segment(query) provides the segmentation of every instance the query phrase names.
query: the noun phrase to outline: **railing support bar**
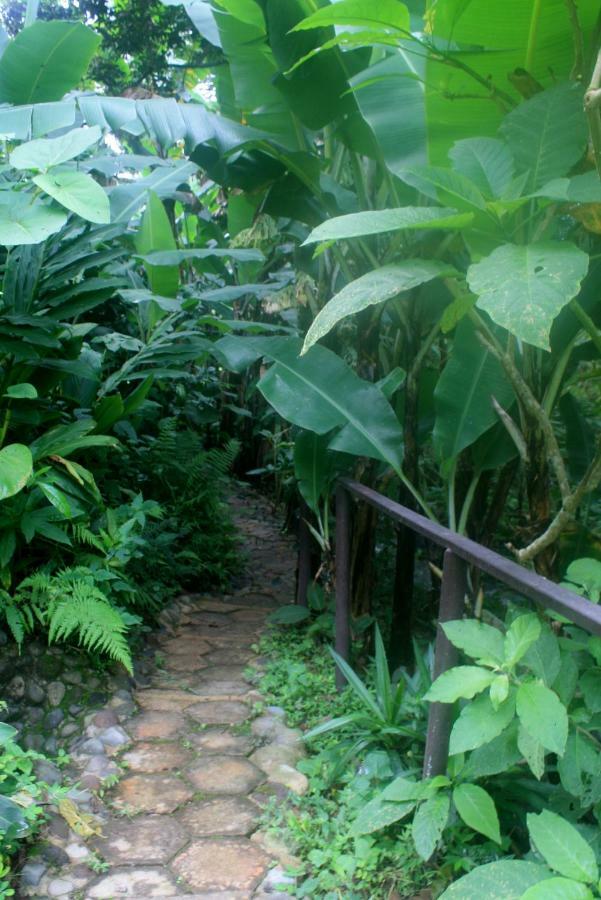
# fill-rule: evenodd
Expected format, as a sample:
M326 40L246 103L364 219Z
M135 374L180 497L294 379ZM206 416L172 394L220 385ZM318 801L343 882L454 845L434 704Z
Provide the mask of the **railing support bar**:
M346 490L339 484L336 491L336 561L335 568L336 584L335 607L335 648L337 652L345 661L349 661L350 641L350 551L351 529L351 509L350 498ZM339 691L345 686L345 679L340 669L336 666L336 686Z
M434 678L456 665L458 660L458 653L455 647L448 641L441 626L442 623L462 617L467 586L467 570L466 563L448 548L444 554L443 572L435 649L434 670ZM423 774L424 778L445 774L448 760L449 740L453 715L453 704L431 703L429 711Z

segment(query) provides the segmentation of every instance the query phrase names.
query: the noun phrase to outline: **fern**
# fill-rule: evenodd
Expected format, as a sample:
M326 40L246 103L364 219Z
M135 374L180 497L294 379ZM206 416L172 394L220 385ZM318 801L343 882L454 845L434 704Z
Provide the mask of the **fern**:
M82 523L72 524L72 531L74 539L77 543L94 548L100 552L104 552L105 548L103 543L98 536L93 533L85 524Z

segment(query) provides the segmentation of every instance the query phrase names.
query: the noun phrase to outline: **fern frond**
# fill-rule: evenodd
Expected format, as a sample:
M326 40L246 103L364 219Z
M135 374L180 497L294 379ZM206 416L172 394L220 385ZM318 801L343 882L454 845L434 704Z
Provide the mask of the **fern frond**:
M94 548L100 552L104 552L104 546L100 538L96 535L83 523L78 523L72 525L72 531L74 539L77 543Z

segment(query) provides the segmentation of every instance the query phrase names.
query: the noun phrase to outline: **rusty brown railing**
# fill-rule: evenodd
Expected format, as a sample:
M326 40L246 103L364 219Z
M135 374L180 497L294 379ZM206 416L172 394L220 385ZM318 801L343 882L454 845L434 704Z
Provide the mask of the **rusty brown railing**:
M434 522L429 519L350 479L340 479L336 492L336 560L335 637L335 650L347 661L349 657L350 643L350 552L352 529L352 499L367 503L392 520L424 537L444 549L444 558L436 638L433 677L437 676L458 663L458 654L440 626L444 622L462 617L467 586L467 565L471 565L539 604L556 612L595 635L601 635L601 607L487 548ZM453 708L452 704L431 703L429 713L423 773L425 778L446 772ZM308 580L310 544L305 534L299 549L299 568L302 578L296 602L306 602L305 596ZM337 669L336 680L339 689L345 684L343 674Z

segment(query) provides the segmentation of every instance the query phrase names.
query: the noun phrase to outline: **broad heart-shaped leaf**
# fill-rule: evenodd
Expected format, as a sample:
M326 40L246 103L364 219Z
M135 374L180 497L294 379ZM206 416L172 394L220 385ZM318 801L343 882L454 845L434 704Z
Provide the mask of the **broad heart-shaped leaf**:
M504 645L505 659L504 661L507 666L512 667L521 659L532 645L536 642L540 635L541 631L541 623L539 617L533 613L518 616L511 624L506 633Z
M583 883L560 877L556 877L547 879L530 888L522 895L521 900L594 900L594 896L589 888Z
M327 220L315 228L305 240L304 244L334 240L347 239L400 230L423 229L456 229L469 225L473 218L473 213L459 213L455 209L439 207L403 207L372 211L364 211L345 215Z
M461 878L444 891L438 900L521 900L526 890L550 877L550 872L546 867L530 862L518 860L502 860L480 866Z
M429 702L453 703L460 698L470 699L490 686L496 677L495 673L487 669L475 666L457 666L442 673L435 681L424 697Z
M497 423L498 417L493 404L494 397L503 408L509 408L514 402L514 393L502 366L478 340L473 325L469 319L463 319L456 330L450 355L436 386L434 394L436 414L433 436L434 446L444 461L452 459Z
M38 21L24 29L9 43L0 59L0 103L25 104L60 100L67 91L77 87L100 43L100 38L89 28L81 24L64 21Z
M45 171L49 168L70 161L80 155L100 140L102 133L98 126L73 129L57 138L47 139L37 139L17 146L11 153L9 158L12 166L18 169L34 169L40 171Z
M453 792L453 801L458 812L463 821L472 829L488 837L497 843L501 843L499 820L494 802L490 795L482 788L473 784L465 783L457 786Z
M498 666L502 663L504 656L504 637L501 631L476 619L467 619L463 620L454 620L441 624L448 640L456 647L478 662L488 662Z
M320 346L315 346L303 357L299 356L300 342L292 338L271 337L267 338L242 338L259 354L273 359L276 364L269 369L259 383L259 390L282 417L303 428L323 434L337 427L344 426L344 437L342 441L334 439L329 446L359 455L364 455L387 462L399 473L402 460L402 435L400 425L390 405L377 386L361 379L335 354Z
M409 12L405 4L394 0L380 0L375 4L369 0L340 0L335 4L319 9L296 25L293 31L340 25L346 25L373 28L382 27L387 30L399 30L404 33L408 31L410 26Z
M170 221L162 201L154 191L150 191L147 204L140 227L135 238L136 249L141 255L155 252L176 250L177 246L172 230ZM146 263L145 267L150 287L154 293L167 297L175 297L179 287L179 270L177 264L169 266L157 266Z
M594 851L576 829L576 828L560 816L546 809L540 815L528 814L527 823L531 841L548 865L562 876L586 883L595 882L600 877Z
M32 473L33 461L30 449L22 444L11 444L0 450L0 500L7 499L22 490Z
M559 755L563 755L565 749L568 731L568 719L566 709L557 696L553 691L541 684L531 682L521 684L518 690L516 700L516 710L521 723L531 736L540 742L546 749Z
M370 306L382 303L401 293L438 277L456 274L455 269L435 260L409 259L401 262L385 266L371 271L348 284L326 304L313 321L307 333L303 347L303 353L324 336L340 321L348 316L353 315Z
M510 186L514 176L514 161L511 151L503 141L488 137L469 138L455 142L448 154L454 169L471 180L485 198L490 199L501 198Z
M294 469L300 493L310 509L316 512L319 507L319 501L327 488L332 469L332 456L327 449L330 438L326 435L320 435L310 431L300 431L296 438L294 446Z
M540 93L520 104L506 116L500 129L514 155L518 172L529 171L528 189L535 190L553 179L566 175L584 153L587 137L586 120L583 111L583 88L573 82L565 82Z
M549 241L520 246L511 244L499 246L488 256L468 269L467 278L470 289L478 296L477 306L488 313L495 322L523 341L546 350L550 350L549 335L554 319L577 293L588 268L589 256L572 243Z
M77 171L53 171L48 173L35 176L32 181L41 189L63 206L75 213L85 220L100 224L108 224L111 217L109 199L105 191L90 175Z
M32 202L31 195L22 195L12 195L9 203L4 198L0 198L0 245L10 246L41 243L51 235L59 231L67 221L67 214L61 209L39 202Z
M453 755L477 748L487 743L499 735L508 725L513 718L515 711L515 697L511 692L509 698L495 709L492 704L487 694L482 694L465 706L453 726L450 737L449 752Z
M441 837L447 822L450 808L450 799L448 794L438 793L419 805L415 814L412 825L412 835L416 851L421 858L427 861L433 854L437 844Z

